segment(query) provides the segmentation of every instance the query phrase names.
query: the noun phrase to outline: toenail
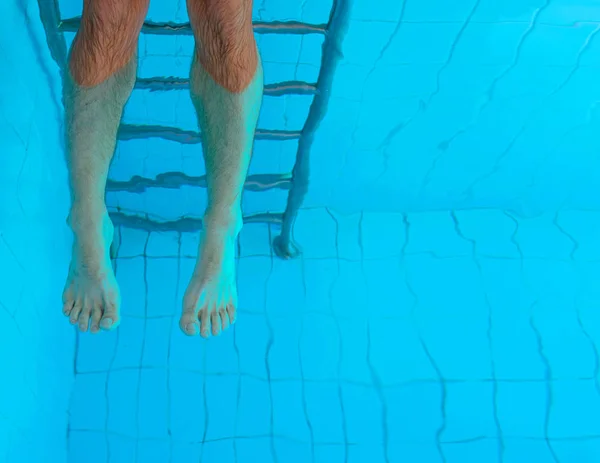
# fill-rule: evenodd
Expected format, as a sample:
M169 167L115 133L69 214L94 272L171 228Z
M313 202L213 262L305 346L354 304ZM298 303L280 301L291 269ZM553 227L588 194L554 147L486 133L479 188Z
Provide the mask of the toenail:
M110 318L106 318L101 320L101 326L105 328L110 328L113 324L113 320Z
M185 328L187 333L190 334L197 334L197 327L195 324L191 323L189 324L187 324Z

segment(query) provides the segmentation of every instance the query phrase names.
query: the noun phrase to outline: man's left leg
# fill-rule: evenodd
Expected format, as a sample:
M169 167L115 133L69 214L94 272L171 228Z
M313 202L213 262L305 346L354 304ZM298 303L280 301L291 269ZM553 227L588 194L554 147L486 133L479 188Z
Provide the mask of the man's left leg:
M263 76L252 28L252 0L188 0L188 11L196 42L190 81L192 99L197 110L207 175L208 205L204 219L198 260L191 280L185 294L180 327L188 335L200 334L204 337L218 334L236 320L237 298L235 279L235 241L242 226L241 197L250 159L263 90Z

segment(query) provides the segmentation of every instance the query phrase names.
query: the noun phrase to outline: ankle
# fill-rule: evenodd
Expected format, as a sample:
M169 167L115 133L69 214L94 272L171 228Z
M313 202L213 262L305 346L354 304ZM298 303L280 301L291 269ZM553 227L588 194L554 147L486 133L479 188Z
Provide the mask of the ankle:
M242 227L243 221L241 210L234 208L214 208L214 207L206 210L203 220L203 224L205 228L213 230L218 230L230 232L233 234L237 235Z
M67 224L75 234L81 232L88 233L93 230L106 231L112 230L114 228L110 219L106 208L104 205L96 207L92 206L83 206L79 204L74 204L69 213L67 220Z

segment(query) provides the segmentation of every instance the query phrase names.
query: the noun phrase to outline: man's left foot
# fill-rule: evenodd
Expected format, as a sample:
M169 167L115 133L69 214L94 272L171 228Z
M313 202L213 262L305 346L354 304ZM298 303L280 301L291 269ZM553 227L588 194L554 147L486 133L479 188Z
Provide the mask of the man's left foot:
M237 236L241 227L241 218L231 221L213 220L205 218L199 250L199 256L190 282L186 290L183 303L183 311L180 321L180 327L185 334L192 336L199 333L203 337L216 336L236 321L237 296L235 266L235 245Z

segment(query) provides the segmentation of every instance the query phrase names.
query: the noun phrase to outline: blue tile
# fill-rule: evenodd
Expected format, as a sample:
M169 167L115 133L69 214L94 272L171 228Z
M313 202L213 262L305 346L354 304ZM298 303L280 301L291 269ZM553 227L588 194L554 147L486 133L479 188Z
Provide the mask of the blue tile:
M319 208L300 212L294 226L293 236L295 241L301 246L303 255L306 259L315 258L324 258L336 256L337 251L336 247L337 231L335 223L330 214L323 208Z
M179 326L179 317L174 317L171 324L170 341L168 359L170 367L179 369L190 370L196 372L204 372L206 364L206 343L212 340L205 340L197 336L184 336Z
M310 437L309 424L309 418L305 412L303 401L302 383L299 381L277 381L271 383L273 410L273 435L294 439L294 441L309 442ZM287 442L281 446L287 448Z
M483 439L465 443L442 444L446 463L477 463L485 461L491 463L500 463L500 448L496 439Z
M166 441L145 440L143 441L138 441L137 452L137 457L138 461L144 461L150 463L158 463L168 461L170 456L170 443Z
M497 407L498 421L504 435L515 437L542 439L545 437L545 417L547 412L548 400L547 384L540 382L499 382L497 386Z
M80 461L84 461L92 463L105 463L108 457L107 450L106 439L103 433L82 431L72 431L68 443L68 462L75 463Z
M408 442L429 442L436 437L443 424L442 397L442 389L440 384L428 382L413 382L401 387L385 389L384 394L387 410L387 425L389 441L397 443ZM373 421L373 426L380 427L381 421Z
M407 3L405 13L404 20L411 22L464 22L467 18L470 12L476 5L479 6L479 2L475 1L463 1L453 7L441 0L429 0L421 3Z
M386 58L382 60L382 63L391 63L398 64L402 63L437 64L441 67L447 61L450 56L452 46L457 37L463 23L410 23L406 22L399 30L392 41L386 53ZM434 41L428 40L435 35L440 40ZM415 46L409 47L405 46L408 42Z
M64 18L69 18L81 15L82 11L82 6L77 3L66 0L59 0L58 2L63 19Z
M349 63L370 65L371 66L377 61L378 57L391 36L392 36L396 24L388 23L364 22L355 20L351 20L343 42L343 56ZM370 39L370 47L362 46L367 35ZM391 49L387 54L392 54Z
M361 257L361 252L359 238L360 226L362 214L343 215L334 213L333 215L337 224L337 246L340 258L352 260L359 260Z
M427 443L423 442L416 443L410 442L392 442L389 444L387 453L390 461L397 461L433 463L442 463L444 460L442 455L439 450L436 442L432 441Z
M398 385L404 381L425 380L437 380L438 376L427 356L420 339L418 329L412 321L398 320L380 320L376 319L370 321L369 336L370 342L369 359L370 363L376 372L383 385Z
M342 337L340 361L340 375L343 380L366 384L371 382L371 374L368 363L368 326L366 320L356 320L340 319L339 324Z
M375 463L383 463L387 461L386 458L383 444L365 444L361 443L357 445L350 446L348 450L348 463L362 463L367 461Z
M205 371L208 374L225 374L236 375L240 372L239 357L239 350L235 343L235 337L234 330L237 330L237 323L234 328L226 330L216 337L212 337L205 345L206 358Z
M477 324L487 322L487 313L482 282L478 267L473 259L465 257L450 259L440 259L427 254L410 255L405 258L405 270L408 284L417 299L418 313L427 321L442 318L459 320Z
M130 437L137 436L139 422L136 418L134 411L139 399L139 370L123 370L121 371L112 371L108 376L108 382L107 386L109 407L108 412L107 428L111 432Z
M269 174L278 173L287 174L291 173L296 160L296 156L298 148L298 140L291 139L274 143L269 140L255 140L254 146L253 157L250 164L249 171L249 175L260 174ZM257 226L266 229L264 225L254 224Z
M299 317L296 319L270 319L269 323L273 330L272 342L269 346L267 361L269 366L270 374L270 379L278 379L301 378L301 371L299 345L301 333L301 324Z
M542 440L535 440L524 438L516 438L512 437L504 440L504 461L507 463L530 463L534 457L536 462L537 463L556 463L556 460L547 443Z
M383 405L373 388L345 383L342 387L342 394L346 423L347 434L349 442L364 444L373 444L382 445L383 441Z
M338 375L340 364L340 335L337 323L331 316L311 313L304 316L302 322L301 334L298 347L303 374L305 379L319 381L336 379Z
M447 379L470 380L480 380L492 378L492 366L489 342L486 331L487 327L487 320L478 320L474 318L459 320L452 318L439 318L432 322L419 321L421 335L428 352L439 369L443 377ZM456 359L462 359L461 363Z
M445 404L446 422L442 437L443 441L465 441L482 437L491 438L497 438L500 431L496 425L494 414L494 385L489 382L465 382L461 383L446 383L446 393Z
M235 436L235 421L237 413L236 409L237 405L235 401L231 400L222 400L226 397L229 398L236 397L238 389L238 378L229 376L208 376L205 381L205 389L207 409L207 421L206 440L220 439Z
M101 431L105 429L108 403L106 391L107 385L107 373L91 373L89 374L80 374L75 377L69 408L70 410L70 428L77 429L95 431ZM89 396L93 396L95 400L89 400Z
M310 445L306 442L299 442L295 440L278 438L274 438L274 442L275 452L277 456L277 461L283 461L293 463L303 463L307 461L311 461L312 450Z
M278 317L288 317L295 316L302 311L305 298L303 282L303 268L299 259L293 260L285 260L277 259L273 261L273 270L268 279L267 290L266 311L269 316Z
M180 463L196 463L200 460L202 452L202 443L190 443L176 442L172 444L172 461Z
M170 429L173 436L177 436L177 440L184 442L201 442L204 438L206 430L206 413L204 397L204 386L205 378L202 374L184 371L171 370L169 373L169 386L168 390L170 403L168 420Z
M120 325L118 329L118 338L116 351L111 360L111 368L135 368L139 367L143 357L143 347L145 342L146 330L146 320L139 318L123 317Z
M600 457L600 439L597 437L579 440L565 441L558 441L552 442L552 447L558 459L563 463L592 463L597 461Z
M169 256L177 256L179 248L178 240L180 239L178 233L156 232L150 234L147 247L147 255L150 256L162 257Z
M317 443L337 443L344 442L343 427L344 418L342 412L341 384L334 382L329 383L317 382L319 383L306 382L304 385L304 398L306 405L306 412L311 425L314 441Z
M140 257L131 259L119 259L116 274L121 293L121 314L124 315L141 317L145 315L145 306L146 288L143 277L144 273L144 259Z
M363 257L366 259L387 258L399 255L407 238L403 214L364 213L360 222L360 235L359 240L363 247Z
M364 308L368 303L368 296L365 278L360 262L350 262L339 260L339 274L332 291L332 298L335 315L341 318L347 318L364 319Z
M237 461L240 463L254 463L257 461L269 462L274 460L273 438L264 438L241 439L236 439L235 445Z
M207 442L203 444L202 455L201 461L211 462L215 461L235 461L235 455L233 439L229 437L229 439L211 442Z
M108 443L108 451L110 455L109 463L128 463L135 460L135 457L137 449L137 440L113 434L106 436Z
M539 333L544 355L550 364L550 373L552 378L563 379L576 379L593 377L596 373L596 362L597 354L586 333L582 329L576 309L569 301L551 301L547 303L540 303L534 307L534 317L533 322Z
M292 35L277 35L266 35L261 37L259 48L263 62L274 63L296 63L299 55L301 42L300 36ZM292 80L290 79L281 79L284 80Z
M265 379L267 378L267 362L266 355L271 336L267 321L263 315L258 315L244 314L241 321L235 325L235 345L237 349L239 357L239 368L242 373Z
M247 190L244 192L243 205L243 212L245 216L250 216L262 214L271 211L284 211L287 203L288 191L281 189L270 189L266 191L251 191ZM258 245L262 245L266 248L269 243L269 239L267 235L263 239L262 243L255 243ZM264 224L259 224L263 226L263 230L267 231L267 226ZM270 252L264 252L261 254L266 255Z
M367 0L358 0L352 3L351 16L353 19L365 21L386 21L386 22L399 20L404 5L403 2L391 2L393 1L382 2L379 8L373 8L373 5Z
M471 23L465 30L460 40L457 44L453 58L453 62L464 64L502 65L502 70L497 70L494 77L502 74L503 70L511 66L515 58L515 52L523 36L530 26L528 22L495 22L491 23Z
M171 318L158 318L156 319L149 319L145 320L145 332L143 346L143 352L141 366L156 368L157 367L166 367L168 363L168 351L171 329Z
M600 259L600 244L595 237L596 230L600 230L600 214L594 211L560 211L557 216L557 223L569 234L577 241L577 247L573 255L578 260L584 260L588 261Z
M240 311L250 311L256 313L264 313L267 290L267 284L270 283L271 267L272 265L270 257L244 257L238 261L237 270L237 284L239 307ZM244 251L243 241L241 241L242 245L242 256Z
M368 301L364 311L373 319L384 318L406 318L410 317L416 302L414 295L410 291L405 263L398 257L391 257L383 259L362 261L362 268L367 286L368 294Z
M270 389L268 382L250 377L242 376L238 387L240 388L239 397L236 393L236 402L237 411L235 428L236 432L236 436L240 436L246 438L250 437L265 436L271 434L271 417L272 411Z
M257 127L274 130L287 130L298 131L303 129L313 98L313 95L299 95L273 96L267 95L263 97L263 102Z
M595 24L587 24L571 31L566 28L558 26L543 24L539 24L535 31L524 44L521 53L521 59L529 63L536 65L549 66L553 65L568 66L574 66L577 62L578 56L582 49L585 54L583 46L595 29ZM543 44L549 42L557 44L552 53L548 52L547 48Z
M294 80L305 82L317 82L320 74L320 66L312 64L304 63L293 65L290 64L281 66L282 70L284 70L288 73L285 75L293 75Z
M600 409L600 389L596 380L574 380L554 381L551 386L552 402L548 427L548 437L553 438L577 438L600 435L600 423L597 419Z
M564 310L567 316L573 316L573 297L576 293L577 289L577 274L573 271L573 267L570 263L563 260L553 259L546 261L543 259L528 259L524 264L524 278L528 285L536 296L540 306L544 306L547 310L551 308L553 313L557 310Z
M533 0L525 2L518 0L509 0L505 2L499 3L492 0L482 0L473 17L473 21L492 22L529 22L535 12L545 4L545 0Z
M331 295L339 272L337 259L305 259L304 263L306 292L306 307L310 308L310 312L331 316L333 313L333 303L331 299Z
M157 22L169 21L178 22L185 22L189 21L184 0L176 0L174 1L157 1L150 4L147 16L147 19Z
M341 463L346 461L346 455L347 453L343 445L319 445L315 446L315 463Z
M117 331L102 333L102 336L84 335L79 335L79 340L76 361L76 368L79 373L84 373L101 370L107 371L111 368L113 360L117 347Z
M138 398L135 406L137 418L139 421L139 435L141 438L164 439L168 438L169 434L168 423L169 408L168 385L168 374L166 369L145 369L141 371Z
M483 210L457 211L455 214L459 222L460 228L464 236L475 241L477 256L486 256L519 258L519 254L517 246L510 240L515 230L515 224L513 220L500 210L490 209L481 209Z
M450 212L432 212L434 213L412 214L407 217L409 229L408 236L408 244L406 248L406 253L430 253L436 256L444 257L471 256L473 251L472 244L459 235L460 227L460 223L458 230Z
M544 216L533 219L519 219L519 225L516 236L516 240L519 244L523 252L526 257L538 257L543 258L547 257L568 259L573 251L573 242L553 224L554 216L551 214L545 214Z

